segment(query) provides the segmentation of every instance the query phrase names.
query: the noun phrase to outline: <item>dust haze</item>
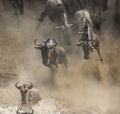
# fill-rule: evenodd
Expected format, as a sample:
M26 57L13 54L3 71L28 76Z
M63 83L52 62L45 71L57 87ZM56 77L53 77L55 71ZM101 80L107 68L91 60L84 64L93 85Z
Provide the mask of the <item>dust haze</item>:
M50 70L42 64L41 59L41 55L40 51L34 48L34 40L37 38L40 43L50 37L56 38L58 31L54 31L53 24L48 18L45 18L38 31L36 31L37 23L38 25L37 19L41 12L43 8L44 4L39 2L35 2L34 6L30 9L26 3L25 6L25 14L22 16L16 17L10 5L6 11L0 2L0 106L14 104L18 105L20 101L20 96L19 92L14 86L17 80L21 83L27 83L30 81L34 83L35 87L39 89L42 98L45 99L51 98L57 100L64 101L68 106L72 107L88 108L96 110L101 110L107 114L120 114L120 105L119 101L120 97L120 59L119 61L120 55L120 50L119 46L120 42L118 33L120 32L115 29L113 20L114 14L114 5L113 7L114 0L109 3L109 9L101 15L107 20L102 24L101 48L101 52L104 60L104 63L100 62L99 58L96 52L92 53L89 60L83 60L83 53L81 48L78 53L77 49L74 44L77 39L73 34L72 38L74 51L72 55L68 55L68 59L69 65L68 69L64 69L61 65L57 72L55 78L55 87L50 88ZM57 39L59 41L61 40Z

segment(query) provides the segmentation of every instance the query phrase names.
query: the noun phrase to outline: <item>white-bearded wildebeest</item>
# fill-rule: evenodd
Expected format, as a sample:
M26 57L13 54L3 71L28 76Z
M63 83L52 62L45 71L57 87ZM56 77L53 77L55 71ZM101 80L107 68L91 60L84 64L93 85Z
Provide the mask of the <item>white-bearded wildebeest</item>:
M77 23L78 27L77 25L78 30L77 28L78 34L79 32L82 36L82 39L81 37L79 41L81 41L75 45L80 46L82 46L84 53L84 57L85 59L89 59L89 55L92 50L95 49L97 52L99 56L101 61L103 61L103 60L100 53L100 43L98 35L94 33L87 19L85 17L81 23L81 18L76 17L78 18ZM87 24L87 33L84 33L84 28Z
M69 29L69 25L67 19L67 14L66 16L64 5L61 0L47 0L47 2L46 2L44 11L42 12L40 18L38 19L40 22L37 28L38 30L39 28L39 26L42 21L43 21L46 16L48 16L50 20L56 24L55 30L56 29L61 29L62 31L62 33L64 36L65 43L68 45L71 45L70 33Z
M39 50L41 51L42 61L42 63L46 66L50 68L50 73L51 71L50 76L50 82L53 86L55 82L55 69L59 66L57 65L62 64L66 67L67 67L67 60L66 53L63 47L57 46L57 42L55 41L54 40L55 44L51 47L53 48L49 48L47 44L47 42L44 42L40 44L37 43L37 40L34 41L35 46L34 47Z
M37 38L34 42L35 46L34 45L35 48L40 50L42 55L42 62L45 66L50 67L54 66L58 67L58 64L64 64L65 67L67 67L67 60L66 53L63 47L57 46L57 42L55 41L56 42L54 46L55 47L49 48L48 47L46 43L48 42L44 42L40 44L37 43Z
M38 90L34 88L33 89L33 85L30 81L30 85L28 84L23 84L22 86L18 86L18 81L15 85L16 88L20 90L21 94L21 103L22 105L26 105L32 103L34 104L40 102L38 101L42 99L41 98Z
M30 112L25 112L20 108L19 108L16 113L17 114L34 114L34 112L32 108L30 108Z

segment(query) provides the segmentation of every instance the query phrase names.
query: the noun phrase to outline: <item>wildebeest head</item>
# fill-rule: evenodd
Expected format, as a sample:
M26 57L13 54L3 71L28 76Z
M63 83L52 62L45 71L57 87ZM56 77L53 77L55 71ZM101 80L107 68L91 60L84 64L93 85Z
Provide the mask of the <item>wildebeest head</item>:
M32 108L30 110L32 111L28 112L23 112L21 108L19 108L16 113L17 114L34 114L34 112Z
M46 42L43 42L40 44L37 43L37 38L34 42L35 46L33 46L37 49L41 50L42 60L43 64L46 66L47 66L48 60L48 48L46 44Z
M84 54L84 59L89 59L89 53L90 55L89 51L90 53L90 48L88 42L82 41L81 41L75 45L78 46L82 46Z
M18 83L20 82L18 82L15 84L16 88L22 88L23 92L25 88L26 89L32 89L33 87L33 85L30 81L30 84L23 84L22 86L18 86Z
M23 84L22 86L18 86L18 82L19 83L18 81L15 85L17 89L18 88L20 90L21 94L21 98L22 104L27 104L26 96L27 97L26 95L28 91L28 90L33 88L33 85L30 81L30 84Z

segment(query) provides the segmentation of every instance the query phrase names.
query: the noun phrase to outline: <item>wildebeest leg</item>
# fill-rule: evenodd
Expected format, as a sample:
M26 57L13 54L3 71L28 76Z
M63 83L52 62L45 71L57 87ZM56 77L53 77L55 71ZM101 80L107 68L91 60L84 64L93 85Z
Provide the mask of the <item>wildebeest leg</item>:
M63 55L65 56L61 59L63 59L63 63L66 69L68 67L68 63L66 55Z
M31 10L33 3L34 5L34 0L28 0L28 6Z
M19 13L22 15L23 13L24 15L24 4L23 0L18 0Z
M63 13L63 21L65 28L63 31L64 32L65 40L65 41L67 45L71 45L72 43L70 37L71 39L70 35L69 24L68 26L67 18L65 13Z
M100 47L98 46L95 48L98 54L101 61L103 61L103 59L100 52Z
M54 86L55 84L55 69L52 65L50 68L50 80L51 86Z
M64 61L64 65L67 69L68 66L68 63L66 58Z
M40 30L39 29L41 23L48 14L48 8L46 7L43 12L42 12L40 17L38 18L39 24L37 26L36 30Z
M11 1L14 12L17 17L18 15L18 11L17 13L18 9L18 5L16 1Z
M49 7L48 9L47 5L44 10L41 14L41 15L38 19L41 23L48 14Z
M108 0L102 0L102 10L104 11L108 9Z
M89 48L85 47L87 46L82 46L84 54L84 59L87 59L85 60L89 59L89 53L90 55L89 51Z
M17 25L19 25L19 20L18 9L18 5L16 1L12 1L12 5L15 15L17 19Z
M2 1L4 8L5 9L6 9L6 5L5 0L2 0Z
M72 43L70 39L70 32L68 28L66 27L63 31L63 33L65 38L65 42L69 47Z

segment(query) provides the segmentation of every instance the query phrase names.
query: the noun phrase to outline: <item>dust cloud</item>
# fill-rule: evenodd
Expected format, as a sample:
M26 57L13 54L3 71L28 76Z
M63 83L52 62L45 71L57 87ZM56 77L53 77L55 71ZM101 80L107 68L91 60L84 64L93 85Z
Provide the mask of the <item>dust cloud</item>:
M47 111L56 110L60 108L65 109L64 103L66 103L65 105L73 108L77 108L82 111L85 110L102 112L102 111L106 114L120 114L120 105L119 101L120 97L120 84L119 86L120 78L120 50L119 46L120 42L119 37L116 33L118 32L114 28L113 20L114 12L114 6L110 5L114 3L114 0L111 0L108 11L104 12L103 16L107 20L102 24L101 48L101 52L104 59L104 63L100 62L98 55L95 51L91 54L90 60L83 60L83 54L82 49L77 50L75 46L73 45L74 51L72 55L68 55L68 59L69 65L68 69L64 69L62 66L57 70L55 78L55 86L51 88L50 85L50 70L42 64L41 59L41 53L35 49L33 43L36 38L40 43L50 37L56 38L58 31L54 31L53 24L47 17L44 21L40 26L39 31L36 31L37 24L37 18L42 10L44 5L36 1L32 9L28 8L27 3L25 9L25 14L16 18L12 9L9 5L6 11L0 2L0 107L0 114L11 114L15 113L19 105L20 101L20 96L19 91L15 88L14 84L18 81L22 84L23 83L33 82L36 88L38 88L40 93L43 100L33 107L37 114ZM72 40L74 44L77 39L73 34ZM73 111L70 108L68 112ZM65 101L63 103L58 101ZM61 39L56 39L59 41Z

